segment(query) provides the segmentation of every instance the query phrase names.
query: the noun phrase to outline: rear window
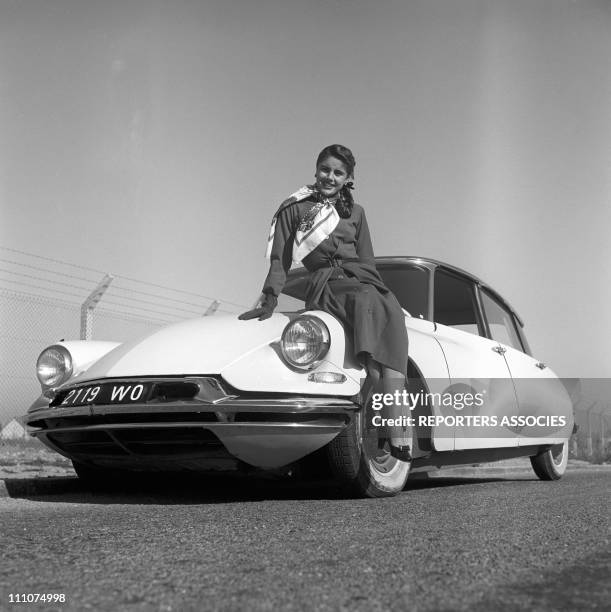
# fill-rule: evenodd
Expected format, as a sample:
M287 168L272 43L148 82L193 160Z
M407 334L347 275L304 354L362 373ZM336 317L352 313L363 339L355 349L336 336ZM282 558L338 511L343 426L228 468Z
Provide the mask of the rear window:
M511 312L484 288L481 292L482 304L488 323L488 325L492 339L521 351L524 351L524 349Z

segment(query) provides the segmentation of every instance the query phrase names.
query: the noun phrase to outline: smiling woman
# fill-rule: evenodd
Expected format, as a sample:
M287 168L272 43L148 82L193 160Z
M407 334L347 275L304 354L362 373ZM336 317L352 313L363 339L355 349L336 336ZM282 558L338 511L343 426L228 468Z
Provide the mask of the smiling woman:
M407 338L402 307L377 272L368 225L363 208L354 202L351 192L356 162L351 151L343 145L335 144L324 148L317 157L315 171L316 184L304 186L282 203L273 219L268 246L270 269L263 287L263 298L260 306L240 316L243 320L269 318L276 307L292 263L301 261L309 273L305 290L306 308L327 311L341 321L352 340L357 358L367 371L368 377L364 387L381 387L382 393L404 388L407 365ZM408 432L398 429L388 429L388 436L393 456L404 461L410 461L411 443Z

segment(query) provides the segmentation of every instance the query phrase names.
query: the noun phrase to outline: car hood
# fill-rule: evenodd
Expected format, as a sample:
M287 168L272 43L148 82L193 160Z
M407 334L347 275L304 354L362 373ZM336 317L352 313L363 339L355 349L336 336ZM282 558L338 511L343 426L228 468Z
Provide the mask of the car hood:
M122 344L102 357L79 377L79 381L110 377L124 377L166 375L218 374L237 360L243 358L249 353L278 340L290 317L284 314L276 314L264 321L241 321L234 315L217 315L184 321L165 327L142 338Z

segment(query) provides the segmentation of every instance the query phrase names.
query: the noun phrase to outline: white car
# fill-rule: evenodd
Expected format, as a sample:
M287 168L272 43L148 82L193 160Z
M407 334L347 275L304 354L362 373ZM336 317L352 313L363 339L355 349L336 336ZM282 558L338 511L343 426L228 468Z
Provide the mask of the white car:
M287 471L315 456L337 480L354 493L369 496L393 495L402 490L409 475L449 466L527 456L540 479L558 479L566 470L569 438L573 428L572 403L562 383L547 366L531 356L519 316L490 286L466 272L433 259L410 257L377 257L378 271L404 308L409 342L408 386L405 394L388 399L362 383L366 375L354 357L349 337L338 320L323 311L304 311L305 269L291 271L276 313L266 321L239 321L236 315L219 315L177 322L133 342L62 341L43 350L36 366L43 393L30 408L25 419L31 434L72 461L79 477L91 480L118 476L126 471L225 470L256 469ZM384 419L393 417L383 405L393 401L405 410L399 421L412 441L412 461L401 461L390 455Z

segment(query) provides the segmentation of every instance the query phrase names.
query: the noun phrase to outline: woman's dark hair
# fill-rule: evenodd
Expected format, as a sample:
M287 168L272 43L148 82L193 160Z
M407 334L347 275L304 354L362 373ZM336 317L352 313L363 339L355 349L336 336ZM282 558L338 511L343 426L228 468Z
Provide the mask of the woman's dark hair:
M354 156L348 147L338 144L333 144L324 148L319 154L316 161L316 168L323 161L330 156L337 158L344 163L348 172L349 178L354 178L354 169L356 164ZM351 215L354 202L351 192L353 188L353 183L347 181L342 188L340 192L340 197L336 205L338 212L342 218L346 218Z

